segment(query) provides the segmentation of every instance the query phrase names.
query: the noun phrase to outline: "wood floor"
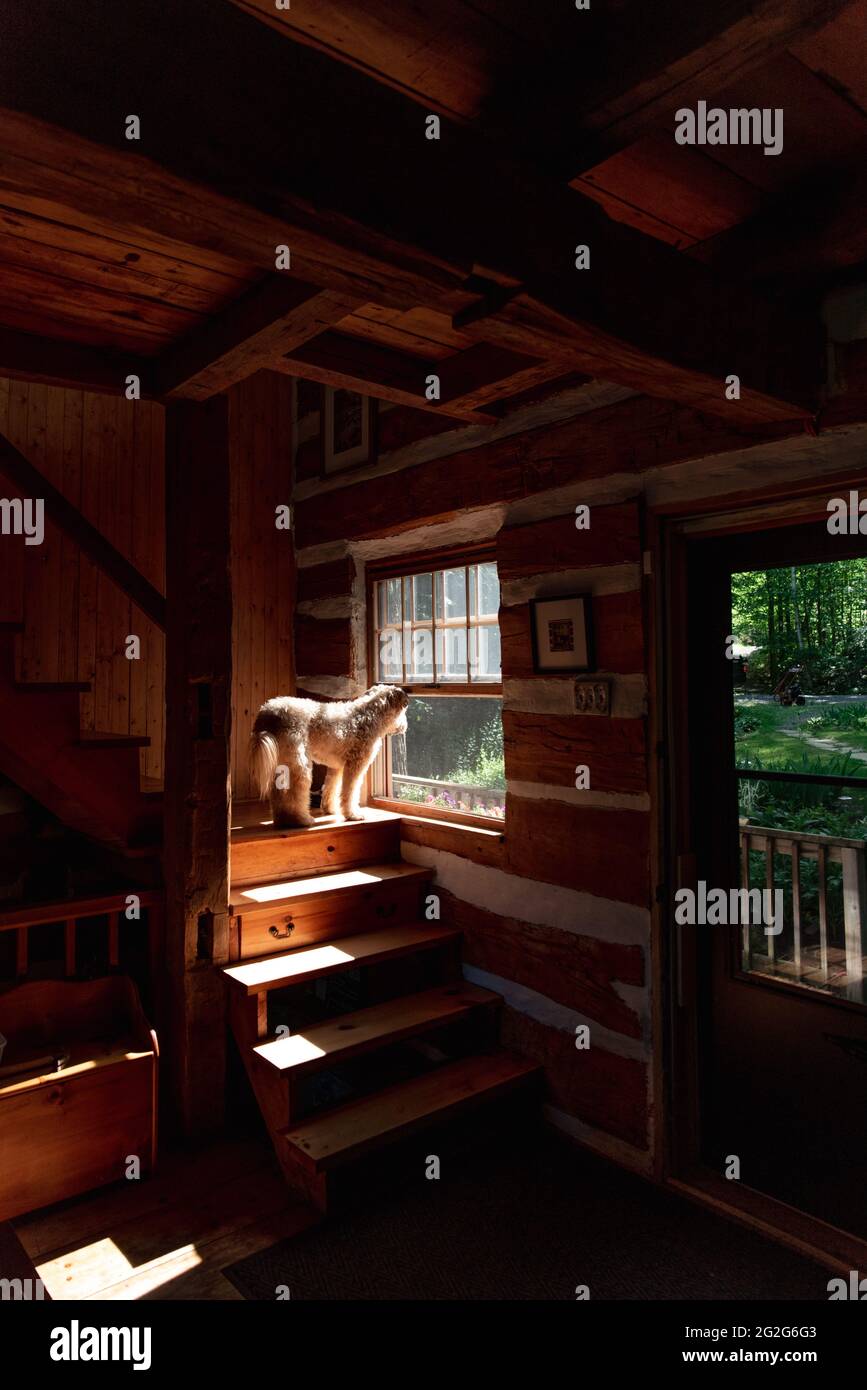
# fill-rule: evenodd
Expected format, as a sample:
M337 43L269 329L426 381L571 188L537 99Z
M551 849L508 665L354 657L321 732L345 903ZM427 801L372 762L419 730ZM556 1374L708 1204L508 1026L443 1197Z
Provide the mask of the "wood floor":
M16 1220L12 1225L54 1300L241 1300L241 1296L221 1273L228 1265L307 1228L319 1218L313 1210L291 1197L266 1138L222 1141L191 1152L165 1153L153 1179L114 1185Z

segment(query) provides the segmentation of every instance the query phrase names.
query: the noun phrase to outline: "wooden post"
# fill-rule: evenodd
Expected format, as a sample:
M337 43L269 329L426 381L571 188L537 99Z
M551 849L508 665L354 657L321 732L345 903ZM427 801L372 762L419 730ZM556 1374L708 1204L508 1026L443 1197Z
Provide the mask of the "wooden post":
M817 845L818 879L819 900L820 960L821 975L823 982L827 983L828 977L828 931L827 908L827 847L825 843L820 841Z
M166 408L166 749L164 851L166 894L165 943L168 1043L162 1050L183 1131L189 1136L219 1129L224 1111L226 1024L225 989L218 967L227 963L229 938L228 895L230 816L229 762L231 724L232 600L230 577L230 505L227 401L222 395L203 403L182 402Z
M791 842L792 901L793 907L793 960L796 980L800 981L801 975L801 896L800 873L800 842L794 839Z
M841 849L843 873L843 896L847 997L859 1003L864 1003L864 958L867 953L867 927L865 923L865 908L867 904L867 875L863 848L846 847Z
M750 861L751 837L749 832L741 831L741 884L748 894L750 889ZM752 970L752 956L750 926L749 911L745 912L745 920L742 924L742 968L747 971ZM746 902L750 903L747 895Z

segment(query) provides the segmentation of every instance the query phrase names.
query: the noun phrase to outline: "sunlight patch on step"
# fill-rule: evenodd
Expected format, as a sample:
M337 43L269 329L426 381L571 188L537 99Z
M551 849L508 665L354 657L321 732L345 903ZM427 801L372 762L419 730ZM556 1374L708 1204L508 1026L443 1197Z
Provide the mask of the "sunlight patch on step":
M282 1068L293 1066L325 1056L325 1051L300 1033L289 1037L283 1037L258 1046L254 1050L260 1057Z
M246 888L239 891L239 897L262 903L293 896L299 892L299 880L281 882ZM382 882L382 874L375 872L368 872L360 869L340 874L329 874L320 881L317 886L324 889L334 889ZM303 892L310 892L309 880L303 880Z

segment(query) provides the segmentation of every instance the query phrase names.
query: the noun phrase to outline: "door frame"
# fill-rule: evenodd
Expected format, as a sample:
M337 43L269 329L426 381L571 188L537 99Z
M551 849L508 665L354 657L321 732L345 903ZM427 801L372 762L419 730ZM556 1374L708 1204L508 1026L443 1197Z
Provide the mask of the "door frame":
M701 1161L701 1047L698 1018L702 992L694 933L679 932L673 921L674 890L695 885L696 867L689 834L691 777L686 710L690 683L685 647L688 624L688 553L691 545L724 540L736 550L738 535L781 528L780 542L769 544L770 560L795 539L791 531L827 519L827 500L851 489L867 494L864 475L829 478L786 489L752 502L693 502L676 509L648 508L646 533L656 583L648 614L651 702L650 745L654 752L650 770L657 846L653 938L656 1004L655 1091L662 1101L657 1170L660 1180L686 1197L764 1233L839 1273L867 1269L867 1242L741 1183L727 1181ZM834 558L848 558L849 542L837 537Z

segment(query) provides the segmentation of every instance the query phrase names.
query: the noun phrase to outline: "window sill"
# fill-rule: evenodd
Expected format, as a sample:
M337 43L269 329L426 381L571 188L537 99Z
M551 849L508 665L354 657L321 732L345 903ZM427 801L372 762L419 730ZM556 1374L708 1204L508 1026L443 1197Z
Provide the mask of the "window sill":
M490 821L482 823L480 818L471 821L469 817L462 821L436 815L422 814L406 809L405 803L383 798L372 798L368 804L382 811L392 811L401 817L401 838L405 841L441 850L494 867L504 866L506 855L506 837L504 824L491 825Z
M382 810L396 813L405 819L425 822L430 821L470 830L475 830L487 835L492 835L499 839L504 838L506 821L462 812L453 812L439 808L429 810L421 808L415 804L380 796L374 796L369 799L368 804Z

